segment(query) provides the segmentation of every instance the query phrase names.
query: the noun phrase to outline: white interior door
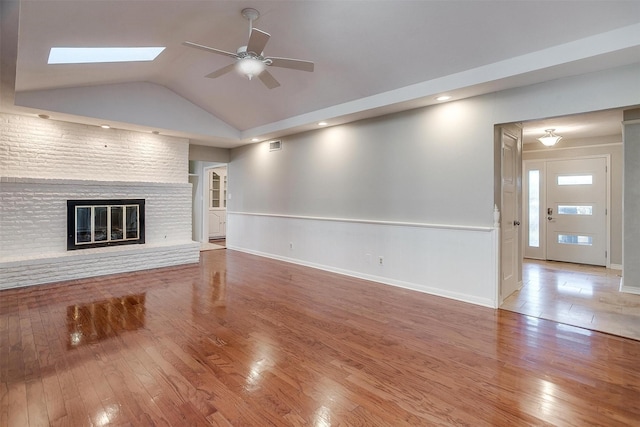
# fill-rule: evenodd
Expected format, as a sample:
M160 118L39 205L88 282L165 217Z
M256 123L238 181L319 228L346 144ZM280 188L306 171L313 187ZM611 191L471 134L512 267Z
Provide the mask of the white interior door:
M213 169L209 171L209 204L208 227L208 234L209 238L220 238L226 236L226 210L227 188L227 172L226 167L222 167Z
M500 294L501 302L520 287L519 275L520 256L519 245L519 213L518 202L521 190L519 172L521 141L520 133L510 132L501 127L501 148L502 156L501 161L502 175L501 198L501 281Z
M551 161L547 162L546 197L546 237L547 259L550 260L606 266L606 256L607 240L606 225L607 175L606 158L592 158Z

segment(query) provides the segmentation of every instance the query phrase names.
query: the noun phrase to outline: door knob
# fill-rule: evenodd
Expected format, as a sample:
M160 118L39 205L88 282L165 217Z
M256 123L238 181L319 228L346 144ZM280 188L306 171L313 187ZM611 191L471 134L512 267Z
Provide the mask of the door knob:
M516 220L514 220L513 225L515 226L519 226L520 224L520 222Z
M546 218L550 221L553 220L553 217L549 216Z

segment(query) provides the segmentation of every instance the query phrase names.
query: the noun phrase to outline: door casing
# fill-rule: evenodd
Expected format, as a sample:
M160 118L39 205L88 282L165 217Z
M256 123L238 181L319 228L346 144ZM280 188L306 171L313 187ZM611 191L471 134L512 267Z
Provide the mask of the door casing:
M606 231L605 242L607 255L606 260L606 267L611 268L611 154L599 154L588 156L580 156L556 158L547 158L531 160L525 160L523 163L523 175L524 191L523 196L524 216L524 221L522 230L524 238L523 241L523 253L526 258L547 260L546 246L547 222L541 220L540 227L540 248L532 250L528 245L527 233L529 222L527 193L529 186L527 172L532 169L539 169L544 179L546 179L546 166L547 162L562 160L576 160L600 158L604 158L606 162L606 210L605 225ZM541 192L540 196L542 201L539 214L541 218L546 218L546 204L546 185L541 183Z

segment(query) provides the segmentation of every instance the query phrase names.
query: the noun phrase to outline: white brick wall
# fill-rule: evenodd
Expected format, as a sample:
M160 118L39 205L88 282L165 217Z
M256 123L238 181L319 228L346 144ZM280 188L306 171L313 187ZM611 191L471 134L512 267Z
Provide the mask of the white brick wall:
M67 199L145 199L145 242L150 245L160 245L179 244L191 241L191 184L176 184L76 181L21 178L0 178L0 260L5 261L21 260L59 255L66 253Z
M7 114L0 114L0 175L7 177L18 177L112 181L161 182L188 182L188 140L179 138L113 129L103 129L99 127Z
M14 115L0 114L0 289L4 288L151 268L199 261L199 244L191 242L191 186L188 182L188 142L182 139L74 124ZM122 247L96 248L67 252L66 247L66 200L71 199L126 199L145 198L145 244Z
M137 245L127 246L120 246L90 250L72 251L67 252L65 256L8 262L0 262L0 289L27 286L96 276L172 266L199 262L199 245L196 241L187 244L166 246Z

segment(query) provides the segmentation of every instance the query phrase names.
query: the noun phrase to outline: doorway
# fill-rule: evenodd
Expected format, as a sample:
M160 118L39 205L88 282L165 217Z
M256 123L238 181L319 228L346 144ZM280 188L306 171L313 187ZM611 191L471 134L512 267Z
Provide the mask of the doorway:
M225 166L208 169L208 193L206 198L208 202L207 215L207 235L208 241L215 240L222 240L226 238L227 206L227 189L228 185L227 176L227 168Z
M211 171L218 169L218 176L223 175L225 176L219 181L220 187L215 198L218 200L218 204L224 208L224 215L219 214L219 220L213 223L218 230L222 229L226 237L226 191L225 182L228 186L227 169L227 163L193 160L189 162L189 182L192 186L192 236L193 240L205 245L209 243L209 236L210 222L209 215L210 209L215 209L212 202L213 194L212 188L213 180ZM218 235L224 234L219 232Z
M503 300L500 308L543 319L553 320L562 324L632 337L631 323L636 325L640 301L633 295L620 292L622 261L622 190L623 147L621 127L622 113L620 109L542 120L523 123L522 202L522 288ZM553 148L544 147L537 139L550 127L565 138ZM584 253L589 251L598 253L595 259Z
M610 245L608 229L610 181L608 172L610 160L608 156L525 161L523 178L524 186L524 254L525 258L604 266L610 266L608 254Z

